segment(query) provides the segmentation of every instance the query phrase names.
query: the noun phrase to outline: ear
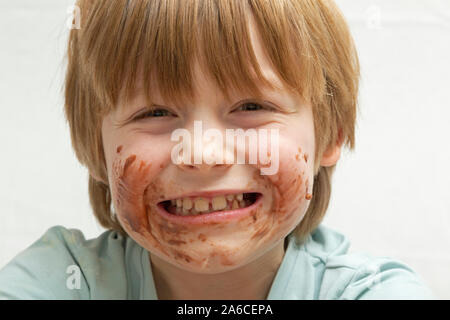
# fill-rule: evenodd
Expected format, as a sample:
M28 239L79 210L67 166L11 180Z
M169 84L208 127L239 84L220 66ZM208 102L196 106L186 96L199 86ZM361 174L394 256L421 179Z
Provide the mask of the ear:
M343 141L342 131L343 130L339 129L338 138L336 142L336 144L330 144L326 151L323 153L320 165L326 167L332 166L336 164L340 158Z

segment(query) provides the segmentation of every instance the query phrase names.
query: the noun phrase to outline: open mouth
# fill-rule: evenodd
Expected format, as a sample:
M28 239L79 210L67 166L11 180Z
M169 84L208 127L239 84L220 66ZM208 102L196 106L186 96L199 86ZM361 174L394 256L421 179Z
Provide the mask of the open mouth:
M262 195L262 194L254 192L244 193L228 194L211 197L187 197L163 201L158 204L160 206L167 212L174 215L183 216L195 216L224 211L243 209L253 205Z

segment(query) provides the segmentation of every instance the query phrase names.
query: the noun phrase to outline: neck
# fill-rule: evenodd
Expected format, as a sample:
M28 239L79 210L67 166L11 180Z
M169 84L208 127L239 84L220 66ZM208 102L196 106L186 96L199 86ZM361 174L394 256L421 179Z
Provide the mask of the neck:
M202 300L265 300L269 292L275 276L283 259L285 251L284 241L280 241L271 249L260 257L248 264L230 271L218 274L202 274L190 272L179 268L151 254L149 256L158 299L163 300L177 300L181 299Z

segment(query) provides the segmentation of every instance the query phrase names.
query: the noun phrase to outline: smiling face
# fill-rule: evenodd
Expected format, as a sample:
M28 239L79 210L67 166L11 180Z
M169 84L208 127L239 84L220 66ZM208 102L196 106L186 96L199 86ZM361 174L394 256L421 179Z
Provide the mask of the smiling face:
M152 92L152 99L157 107L150 113L145 107L144 93L139 91L131 103L119 107L104 118L102 128L103 142L111 194L117 217L127 234L152 254L182 269L200 273L220 273L243 266L266 253L288 235L302 220L310 202L314 178L314 160L315 143L312 107L298 95L284 87L265 57L254 28L250 25L251 37L256 56L265 77L280 86L280 90L263 89L265 99L261 100L233 93L231 101L224 99L222 93L205 74L198 63L194 67L197 100L180 106L162 100L156 86ZM205 163L198 164L174 163L171 158L171 152L178 142L170 140L173 130L183 128L193 132L194 121L201 121L204 130L212 128L219 130L225 138L225 129L277 129L279 134L278 152L279 164L277 172L272 175L261 175L262 163L229 164ZM192 200L192 206L200 211L204 205L210 203L212 209L225 206L223 216L213 213L187 217L175 215L177 201L182 206ZM240 204L243 208L236 208L240 199L240 193L244 199ZM210 142L202 140L203 146L207 147Z

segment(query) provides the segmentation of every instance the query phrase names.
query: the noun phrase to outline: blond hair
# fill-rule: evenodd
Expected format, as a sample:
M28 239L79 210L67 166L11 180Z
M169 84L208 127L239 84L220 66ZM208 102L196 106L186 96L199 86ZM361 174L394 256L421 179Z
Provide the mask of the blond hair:
M77 159L90 170L89 185L90 202L97 220L103 227L125 233L119 223L112 218L111 199L101 133L102 118L116 108L121 92L125 92L125 101L132 97L136 89L137 70L142 70L144 75L154 75L163 99L176 102L194 97L192 73L193 59L199 58L218 86L227 98L230 88L257 96L261 94L258 82L274 88L263 76L252 48L247 24L249 10L254 16L265 53L283 82L311 103L314 119L316 141L313 196L305 217L294 231L298 239L303 239L320 224L327 209L331 193L331 179L336 165L324 168L319 165L321 157L327 147L343 141L350 150L354 150L359 76L359 62L354 43L343 15L332 0L134 0L77 0L81 15L81 28L71 30L68 43L65 88L65 115L70 127L72 143ZM150 77L144 77L144 88L150 88ZM147 90L147 101L151 99Z

